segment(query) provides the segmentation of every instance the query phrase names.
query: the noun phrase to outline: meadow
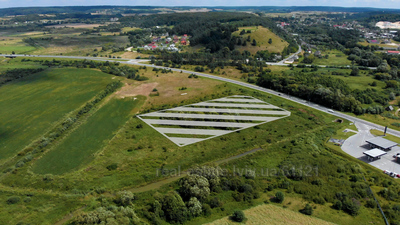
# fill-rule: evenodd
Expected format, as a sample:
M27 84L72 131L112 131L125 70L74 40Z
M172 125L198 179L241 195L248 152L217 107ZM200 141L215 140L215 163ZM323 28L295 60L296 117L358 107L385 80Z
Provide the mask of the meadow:
M0 89L0 108L2 108L0 115L3 119L0 123L1 130L0 143L0 158L2 162L7 158L18 152L35 140L39 138L57 122L92 98L99 92L104 89L106 85L112 81L111 76L94 70L86 70L70 68L61 69L53 69L42 72L3 86Z
M323 51L321 52L322 58L320 58L316 57L313 63L313 64L317 65L321 65L340 66L344 66L351 65L351 61L347 59L347 56L342 52L338 50L331 50L327 51ZM325 58L326 55L328 55L328 58Z

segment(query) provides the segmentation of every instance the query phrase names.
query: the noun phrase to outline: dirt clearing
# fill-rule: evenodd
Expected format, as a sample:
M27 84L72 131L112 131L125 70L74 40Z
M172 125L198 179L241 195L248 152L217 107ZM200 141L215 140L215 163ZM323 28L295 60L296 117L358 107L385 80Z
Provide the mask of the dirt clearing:
M142 84L138 86L132 86L132 84L125 83L125 85L117 92L116 93L117 96L121 98L137 96L138 95L149 96L149 95L158 84L158 83L155 82L153 83Z

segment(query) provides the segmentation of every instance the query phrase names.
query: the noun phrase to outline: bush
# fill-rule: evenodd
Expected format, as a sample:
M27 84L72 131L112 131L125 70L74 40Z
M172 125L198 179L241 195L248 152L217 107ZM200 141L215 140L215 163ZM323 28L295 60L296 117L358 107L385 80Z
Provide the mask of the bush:
M334 202L332 207L335 209L340 210L342 209L342 202L339 200L335 200L335 202Z
M299 211L303 214L308 215L312 215L313 211L313 209L311 205L310 204L306 204L306 206L302 209Z
M14 196L10 197L7 199L7 204L15 204L19 202L20 201L20 197Z
M243 211L239 210L238 210L234 211L234 212L231 218L233 219L231 220L238 222L242 222L245 218L245 213L244 215Z
M366 206L368 208L376 208L377 206L377 204L375 200L374 199L371 199L367 200L365 207Z
M111 164L106 167L109 171L117 169L118 165L117 163L112 163L114 164Z
M284 194L282 192L278 191L275 195L275 199L274 197L275 202L280 203L282 203L284 199Z

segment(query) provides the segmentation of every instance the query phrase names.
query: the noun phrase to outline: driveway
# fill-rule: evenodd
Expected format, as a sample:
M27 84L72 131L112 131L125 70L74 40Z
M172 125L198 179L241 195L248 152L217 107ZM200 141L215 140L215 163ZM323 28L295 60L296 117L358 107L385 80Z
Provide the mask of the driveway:
M355 124L358 129L358 133L350 137L344 142L342 146L342 150L348 154L365 162L381 170L387 170L398 173L400 174L400 163L397 163L393 157L394 154L400 152L400 147L396 146L385 155L380 158L382 159L375 160L371 162L363 153L364 152L370 149L366 141L375 137L369 131L374 128L362 123L356 122Z

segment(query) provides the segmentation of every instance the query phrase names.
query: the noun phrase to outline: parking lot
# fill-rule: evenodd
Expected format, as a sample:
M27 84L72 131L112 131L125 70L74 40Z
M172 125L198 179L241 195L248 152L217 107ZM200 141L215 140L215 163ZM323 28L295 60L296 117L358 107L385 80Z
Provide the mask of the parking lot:
M371 127L364 124L358 123L354 123L358 129L358 133L352 136L346 140L342 146L342 150L350 155L363 161L381 170L388 170L400 174L400 163L397 163L395 158L392 157L397 153L400 153L400 147L398 146L394 147L385 155L380 158L382 159L377 159L373 161L369 161L367 156L362 153L370 149L366 141L367 140L374 138L374 137L370 132Z

